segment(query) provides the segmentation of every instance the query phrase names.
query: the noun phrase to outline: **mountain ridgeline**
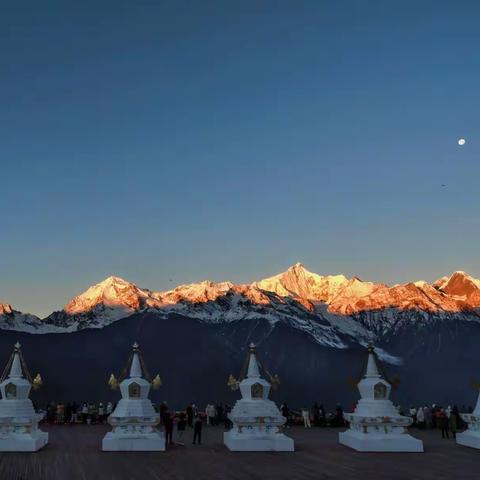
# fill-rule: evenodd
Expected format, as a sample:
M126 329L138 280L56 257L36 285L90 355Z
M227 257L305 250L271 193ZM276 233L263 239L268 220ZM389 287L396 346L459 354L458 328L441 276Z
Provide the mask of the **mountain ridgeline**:
M156 396L179 406L191 401L201 402L232 401L235 395L226 388L226 379L230 373L237 374L243 362L246 346L251 341L257 342L260 357L270 370L280 375L283 384L275 396L294 405L317 401L329 403L343 402L347 405L356 398L356 392L348 385L361 374L365 356L365 345L372 342L387 371L401 378L396 400L411 404L430 402L445 403L473 403L475 395L469 384L480 377L480 364L477 353L480 336L480 281L463 272L456 272L431 284L421 281L391 286L338 275L321 276L309 271L301 264L296 264L283 273L251 284L203 282L179 286L169 291L157 292L141 288L118 277L110 277L90 288L44 319L17 311L8 304L0 304L0 360L6 361L12 344L18 339L24 344L27 359L48 381L38 399L92 401L111 398L105 381L109 374L121 370L133 340L140 341L151 371L160 371L165 385Z

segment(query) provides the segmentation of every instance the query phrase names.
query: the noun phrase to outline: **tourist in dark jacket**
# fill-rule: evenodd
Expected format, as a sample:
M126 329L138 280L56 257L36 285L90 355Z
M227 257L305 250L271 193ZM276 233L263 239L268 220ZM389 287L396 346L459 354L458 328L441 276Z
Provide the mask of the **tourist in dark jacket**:
M437 428L440 428L442 433L442 438L449 438L449 420L443 408L442 408L438 410L437 411L435 415L435 416Z
M196 441L198 441L198 444L201 444L202 429L203 425L202 420L198 415L196 418L195 416L194 429L193 444L196 444Z
M161 424L164 424L166 415L169 414L168 410L168 406L166 402L165 401L161 403L159 408L160 420Z
M78 411L79 407L77 403L75 401L72 403L71 410L72 414L71 416L70 423L75 424L78 422Z
M232 408L231 409L230 405L226 404L225 406L224 415L224 426L225 430L229 430L232 426L232 424L228 416L231 412Z
M315 402L312 408L313 416L313 420L314 426L320 426L320 409L317 402Z
M343 409L341 405L337 403L335 417L334 422L336 427L343 427L345 424L343 414Z
M286 421L285 426L288 426L289 424L290 409L286 403L283 403L281 407L281 412L284 417L285 417Z
M191 427L193 426L193 405L191 402L187 407L186 409L187 421L188 426Z
M448 426L451 432L454 439L456 438L456 434L458 426L458 420L459 416L458 409L455 405L451 412L448 424Z
M178 439L177 444L184 446L183 440L183 436L186 428L187 423L186 419L186 415L184 412L180 412L178 416L177 430L178 434Z
M224 420L224 407L222 403L221 403L216 406L216 409L217 415L216 422L217 424L221 424Z
M165 433L166 445L171 445L173 442L173 432L174 418L172 414L171 414L167 411L168 412L164 412L163 418Z

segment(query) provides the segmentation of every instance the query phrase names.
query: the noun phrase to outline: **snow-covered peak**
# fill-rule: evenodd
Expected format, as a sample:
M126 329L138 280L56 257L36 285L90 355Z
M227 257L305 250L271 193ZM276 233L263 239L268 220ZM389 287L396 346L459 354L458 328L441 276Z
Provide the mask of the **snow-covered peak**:
M41 320L34 315L17 311L10 304L4 303L6 304L0 304L0 329L7 330L23 331L24 332L37 333L40 329L44 329L45 326Z
M395 309L399 311L420 310L427 312L439 312L443 311L456 312L461 311L464 306L457 301L425 282L411 282L403 284L399 284L389 287L383 284L372 284L372 292L363 296L358 296L353 295L349 298L342 296L337 297L329 306L329 309L334 312L348 315L352 315L363 312L370 311L378 311L386 309Z
M172 290L164 292L158 292L154 293L155 298L156 298L164 304L174 304L180 302L187 302L198 303L212 301L216 300L220 296L224 295L235 286L230 282L219 282L217 283L206 280L201 282L183 285L181 285Z
M282 273L251 284L235 284L228 281L220 282L204 281L179 286L171 290L155 292L140 287L117 276L111 276L92 286L69 302L63 310L55 312L42 321L35 316L16 312L8 303L0 304L0 328L46 333L52 331L74 331L85 328L101 328L113 322L130 316L135 313L147 311L163 315L178 314L203 321L216 323L236 321L246 318L266 318L273 323L282 319L298 327L310 329L318 339L326 317L346 335L357 330L356 317L392 310L394 315L413 310L428 315L456 314L468 311L477 318L480 305L480 282L464 272L457 272L430 285L424 281L411 282L390 287L384 284L364 281L356 277L349 279L342 275L319 275L308 270L301 263L297 263ZM339 344L339 340L332 340L330 333L328 342Z
M443 287L448 281L450 277L448 276L444 276L432 283L433 288L442 289Z
M0 303L0 315L8 315L12 314L12 308L10 304L4 304Z
M473 295L478 296L480 288L480 280L474 278L465 272L463 271L456 271L442 283L436 287L449 295L450 295L467 299Z
M100 305L112 308L118 308L130 310L138 310L148 305L154 304L155 300L149 290L143 290L139 288L134 284L116 276L110 276L101 282L90 287L86 291L72 299L64 308L65 313L69 315L78 315L92 310Z
M164 306L173 305L181 303L185 303L194 305L203 303L219 301L222 297L224 300L227 296L232 297L237 297L238 300L248 301L253 304L264 305L271 303L271 298L265 292L254 285L242 284L237 285L227 281L221 282L202 281L202 282L178 286L174 289L166 292L156 292L152 295ZM306 305L300 301L304 306L311 308L311 305Z
M293 296L312 301L329 302L349 280L343 275L325 276L321 276L308 270L300 263L296 263L286 271L277 275L253 283L252 285L260 289L273 292L281 296Z

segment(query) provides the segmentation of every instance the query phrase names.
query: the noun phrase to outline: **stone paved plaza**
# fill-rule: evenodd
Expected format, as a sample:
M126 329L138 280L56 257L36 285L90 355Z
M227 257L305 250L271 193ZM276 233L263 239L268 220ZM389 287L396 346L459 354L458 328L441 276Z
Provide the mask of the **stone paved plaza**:
M425 453L358 453L338 444L338 430L314 428L307 430L297 426L287 430L295 440L296 453L231 453L223 446L222 439L223 429L215 427L203 427L204 441L201 446L191 445L192 431L187 428L184 447L175 446L166 452L143 453L129 452L101 452L101 441L108 428L104 426L66 426L42 426L50 435L50 443L42 450L36 453L0 453L0 480L90 480L217 479L318 479L430 479L434 480L453 479L478 479L478 467L480 463L480 451L457 446L452 439L443 441L439 431L412 431L413 435L424 440Z

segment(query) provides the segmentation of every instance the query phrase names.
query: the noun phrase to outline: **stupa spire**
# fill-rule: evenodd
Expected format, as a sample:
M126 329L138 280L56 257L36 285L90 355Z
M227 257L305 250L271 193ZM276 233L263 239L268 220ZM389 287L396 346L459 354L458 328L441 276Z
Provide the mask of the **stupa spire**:
M14 346L14 354L9 374L9 378L22 378L23 376L21 363L20 356L20 350L21 346L18 340Z
M365 377L369 378L374 377L380 377L380 375L377 364L376 363L374 352L374 348L372 344L369 344L368 347L369 356L368 357L367 367Z
M259 378L260 374L258 364L256 357L256 347L254 343L249 344L249 361L247 373L247 378Z
M137 342L135 342L132 347L133 349L133 355L130 370L130 377L133 378L137 378L142 377L142 370L140 361L139 356L139 346Z

